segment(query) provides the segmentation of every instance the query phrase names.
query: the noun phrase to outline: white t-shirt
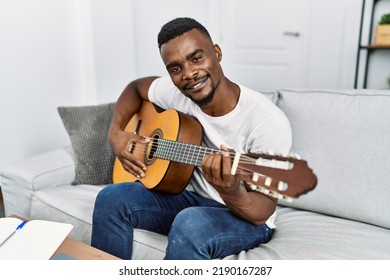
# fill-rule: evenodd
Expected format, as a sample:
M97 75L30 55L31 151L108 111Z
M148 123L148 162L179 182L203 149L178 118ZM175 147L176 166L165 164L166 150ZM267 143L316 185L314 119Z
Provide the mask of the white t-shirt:
M175 86L169 77L163 77L154 80L149 89L148 97L151 102L164 109L173 108L176 110L195 117L200 122L204 129L203 133L202 145L212 148L220 148L221 143L237 152L246 153L253 153L270 150L282 153L288 153L291 146L291 128L288 120L282 111L265 96L244 86L240 85L240 96L237 105L232 111L225 115L218 117L213 117L203 113L199 106L181 93ZM203 177L200 167L196 167L189 185L197 193L201 195L215 200L224 204L218 193ZM266 223L274 229L274 224L275 212Z

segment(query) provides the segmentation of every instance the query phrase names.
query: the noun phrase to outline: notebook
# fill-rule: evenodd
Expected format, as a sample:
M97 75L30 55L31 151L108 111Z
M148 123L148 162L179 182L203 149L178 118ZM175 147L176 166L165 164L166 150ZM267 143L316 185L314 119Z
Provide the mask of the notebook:
M7 217L5 218L0 218L0 260L46 260L50 259L58 248L73 229L75 227L71 224L40 220L34 220L28 221L23 225L23 220L13 217ZM16 230L21 224L22 226L20 229Z

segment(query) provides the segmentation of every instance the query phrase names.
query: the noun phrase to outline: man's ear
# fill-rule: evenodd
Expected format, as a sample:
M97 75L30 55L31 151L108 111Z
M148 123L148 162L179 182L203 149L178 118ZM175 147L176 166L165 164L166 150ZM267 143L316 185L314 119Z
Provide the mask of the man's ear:
M218 59L218 62L221 62L222 58L222 53L221 49L218 44L215 44L214 46L217 59Z

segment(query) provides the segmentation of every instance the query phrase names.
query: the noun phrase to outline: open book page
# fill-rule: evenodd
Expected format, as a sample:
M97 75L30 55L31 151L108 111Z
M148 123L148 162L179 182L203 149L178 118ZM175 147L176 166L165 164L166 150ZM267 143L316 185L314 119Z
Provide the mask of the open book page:
M73 230L74 226L70 224L39 220L30 220L22 228L18 230L4 243L0 247L0 259L7 260L32 260L37 259L41 260L50 259L50 258L68 235ZM0 218L0 243L15 230L22 221L20 219L12 217L8 217L6 218Z

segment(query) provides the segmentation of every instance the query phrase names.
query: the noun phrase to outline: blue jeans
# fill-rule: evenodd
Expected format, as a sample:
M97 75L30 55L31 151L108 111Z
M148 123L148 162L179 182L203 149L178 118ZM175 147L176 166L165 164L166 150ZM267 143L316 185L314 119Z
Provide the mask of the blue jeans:
M240 219L230 212L226 206L210 199L205 198L193 192L185 191L177 195L169 195L146 189L141 183L122 183L108 186L101 190L96 199L93 217L92 238L91 245L97 248L124 259L131 259L134 227L168 235L168 244L165 259L209 259L222 258L229 255L238 253L243 250L248 250L268 241L272 238L272 230L265 224L257 226Z

